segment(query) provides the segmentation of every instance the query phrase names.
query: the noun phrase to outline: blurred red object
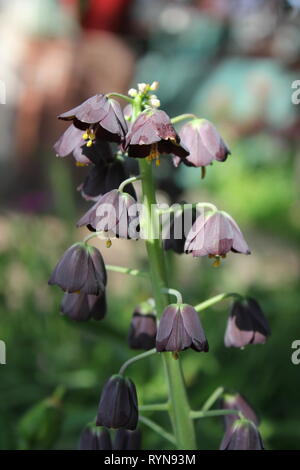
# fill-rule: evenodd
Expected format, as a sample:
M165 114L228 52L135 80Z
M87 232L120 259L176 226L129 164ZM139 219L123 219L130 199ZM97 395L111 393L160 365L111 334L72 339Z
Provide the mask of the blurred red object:
M126 30L126 18L129 7L133 0L90 0L87 5L83 18L82 24L85 29L92 29L103 30L117 33Z

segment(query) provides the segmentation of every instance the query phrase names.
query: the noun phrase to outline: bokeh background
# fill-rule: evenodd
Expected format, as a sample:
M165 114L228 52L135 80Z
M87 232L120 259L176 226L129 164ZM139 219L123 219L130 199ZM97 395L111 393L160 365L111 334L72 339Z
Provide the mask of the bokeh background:
M216 163L208 169L206 178L201 180L200 170L182 167L174 171L167 156L157 173L160 198L166 201L211 201L229 212L238 221L253 252L250 257L231 254L219 269L212 268L210 260L177 255L169 260L172 284L184 293L185 300L192 305L221 292L234 291L253 296L259 301L272 326L272 336L264 346L250 346L243 350L224 348L223 339L230 303L226 301L202 313L202 319L210 344L209 355L186 351L182 358L190 399L194 409L199 409L214 389L220 386L239 391L247 397L261 417L260 429L267 449L300 449L300 367L291 363L292 341L300 339L299 244L300 235L299 200L300 155L298 146L300 127L299 107L291 102L292 82L300 77L300 2L275 0L201 0L195 1L141 0L0 0L0 78L6 87L6 104L0 104L0 187L1 201L0 234L0 337L7 344L7 365L0 365L0 449L16 449L25 445L21 422L31 408L53 394L61 386L66 390L62 399L62 420L53 419L52 442L35 444L35 448L75 449L82 427L94 417L103 383L133 353L127 346L127 332L133 308L151 295L147 281L110 273L108 291L109 313L104 321L77 325L59 315L60 291L46 284L53 267L66 248L85 234L74 227L76 220L89 208L76 189L88 170L75 167L73 158L57 159L51 147L65 127L55 116L97 92L125 92L137 82L159 80L159 96L164 108L171 116L189 111L212 120L230 145L232 155L225 164ZM130 375L137 385L140 402L145 404L165 400L166 392L160 359L154 357L130 367ZM142 242L114 241L110 250L97 241L107 263L135 267L147 266ZM198 449L217 449L224 431L219 417L197 421ZM143 426L143 449L170 448L168 443ZM168 427L165 414L147 413L149 417ZM34 413L28 419L34 428L38 413Z

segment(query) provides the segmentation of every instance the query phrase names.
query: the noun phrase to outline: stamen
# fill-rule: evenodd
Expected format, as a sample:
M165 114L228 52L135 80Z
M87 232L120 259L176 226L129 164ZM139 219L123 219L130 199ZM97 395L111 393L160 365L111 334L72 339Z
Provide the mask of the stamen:
M201 168L201 179L204 179L206 175L206 168L207 167L203 166Z
M109 238L106 242L106 247L109 248L112 246L112 242Z
M158 165L160 164L160 156L158 149L158 145L159 144L155 143L151 145L151 149L150 153L146 158L147 161L150 161L155 160L159 162L159 163L155 163Z
M176 360L180 359L179 358L179 352L178 351L174 351L173 353L172 351L172 357Z
M220 256L216 255L218 256L215 256L215 260L212 266L215 267L219 267L221 263L221 259Z
M78 162L76 162L76 166L79 167L85 167L89 165L84 163Z

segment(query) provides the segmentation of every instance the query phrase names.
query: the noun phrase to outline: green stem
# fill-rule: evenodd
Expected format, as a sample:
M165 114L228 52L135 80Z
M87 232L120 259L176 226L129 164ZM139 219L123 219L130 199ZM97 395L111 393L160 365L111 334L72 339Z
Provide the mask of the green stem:
M126 101L132 105L134 100L128 96L120 93L114 92L111 93L107 94L107 98L113 97L117 97L122 99Z
M220 302L221 301L231 297L234 297L240 299L243 297L239 294L235 293L223 293L209 299L199 304L194 307L197 312L199 312L206 309L215 304Z
M169 303L169 299L168 295L162 293L162 289L168 286L168 283L166 271L165 256L160 239L155 236L156 230L157 218L151 217L151 209L156 203L155 191L153 183L152 172L152 166L144 159L140 159L140 172L142 176L142 183L144 211L141 221L141 225L145 233L149 234L149 238L145 241L148 256L153 293L155 299L158 316L159 318L163 311ZM192 450L196 449L196 443L194 426L190 414L190 408L186 392L182 370L180 361L173 360L171 353L163 353L162 356L165 368L169 391L170 409L170 416L172 423L178 449L183 450Z
M133 276L149 278L149 273L145 271L141 271L141 270L124 267L117 266L113 265L107 265L106 263L106 270L110 271Z
M169 288L164 288L163 290L162 288L162 293L166 293L170 295L176 296L177 302L178 304L182 304L183 302L182 296L180 292L178 290Z
M202 411L208 411L214 404L223 393L224 392L224 388L222 387L218 387L210 396L204 404L202 408Z
M176 440L174 436L166 431L160 426L148 418L145 417L140 415L139 417L139 421L146 425L158 434L159 434L174 445L175 447L176 445Z
M240 412L237 410L214 410L210 411L192 411L190 412L190 416L192 419L196 419L203 418L219 416L230 415L234 414L236 415L240 415Z
M153 355L157 353L156 349L154 348L150 350L133 357L126 361L122 366L119 372L120 375L123 375L128 366L138 361Z
M169 407L169 403L163 403L161 404L155 404L143 405L139 406L139 411L169 411L170 405Z
M171 118L171 123L174 124L175 124L184 120L191 119L198 119L196 115L188 113L189 114L182 114L177 116L173 118Z
M125 180L121 183L118 189L118 191L123 192L124 189L128 184L141 180L141 176L134 176L136 177L132 177Z

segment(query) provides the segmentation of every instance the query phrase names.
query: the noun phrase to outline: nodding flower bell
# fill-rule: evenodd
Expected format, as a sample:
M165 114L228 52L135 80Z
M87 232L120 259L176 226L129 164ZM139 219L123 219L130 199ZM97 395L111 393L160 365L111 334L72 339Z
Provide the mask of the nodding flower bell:
M67 121L72 121L75 127L86 132L81 135L90 147L96 138L96 136L104 140L112 142L121 143L124 139L127 132L127 125L120 106L118 102L102 94L98 94L88 99L78 106L58 116L59 119Z
M225 393L220 402L220 408L226 410L236 410L242 413L243 417L250 420L257 426L259 425L259 420L257 415L251 406L246 399L242 395L238 393L234 394ZM223 415L225 427L226 430L232 427L235 421L239 419L238 415L231 414Z
M122 238L139 239L139 222L137 206L135 199L128 194L118 190L113 190L108 193L104 194L85 215L81 218L77 224L77 226L87 226L90 230L95 231L113 232L117 237Z
M112 450L112 444L109 432L105 429L100 430L96 428L90 427L92 426L88 426L82 431L79 442L78 450Z
M160 154L164 153L176 155L181 158L185 158L188 154L188 152L180 143L180 138L172 125L169 117L164 111L155 109L149 109L141 113L133 123L127 135L123 150L127 150L129 157L140 158L146 158L149 160L156 160L156 163L159 164Z
M225 431L224 437L220 446L220 450L264 450L262 440L259 432L257 428L253 422L247 419L241 418L243 419L236 420L231 429Z
M65 293L63 299L61 303L61 310L62 314L66 315L73 320L80 322L87 321L92 318L96 320L100 320L104 318L106 314L107 309L106 300L106 296L104 292L99 296L89 295L82 293Z
M227 253L230 251L237 253L250 254L249 248L238 226L232 217L224 211L215 211L214 212L202 213L197 219L187 237L184 249L186 253L192 253L194 257L207 256L215 258L214 266L219 266L221 258L225 258Z
M178 211L171 215L171 220L166 232L163 235L163 247L165 251L171 250L178 254L183 254L186 240L186 236L195 222L197 217L197 209L184 209Z
M200 167L204 167L211 164L215 160L222 162L226 160L230 152L214 125L209 121L205 119L194 119L183 126L179 133L182 142L189 152L189 154L185 159L181 159L175 156L173 161L176 167L182 162L188 166Z
M82 185L79 186L78 190L80 190L83 197L87 200L98 200L100 196L105 194L114 189L118 189L123 181L129 178L129 175L122 161L118 159L108 162L102 161L96 165L92 165L89 172ZM131 183L125 186L124 192L132 196L136 201L136 194L133 186Z
M113 428L117 429L122 428L130 430L135 430L138 422L138 404L135 385L131 380L120 375L113 375L105 385L102 392L97 415L96 424L98 426L104 426L108 428Z
M192 306L185 304L170 304L164 311L159 323L156 340L156 348L158 352L171 351L177 353L188 348L191 348L199 352L203 351L208 352L209 347L198 314Z
M84 243L76 243L67 250L56 266L48 282L51 285L57 285L65 291L69 293L80 293L99 296L104 293L107 280L106 269L101 253L96 247L89 246Z
M237 300L233 303L227 325L224 341L226 347L233 347L242 348L249 344L261 344L265 343L267 338L271 333L268 322L256 300L251 298L246 298L241 300Z
M136 308L133 314L130 326L128 337L128 344L131 349L140 349L147 350L151 349L155 347L155 341L157 332L156 321L156 316L152 313L143 313L143 306Z

